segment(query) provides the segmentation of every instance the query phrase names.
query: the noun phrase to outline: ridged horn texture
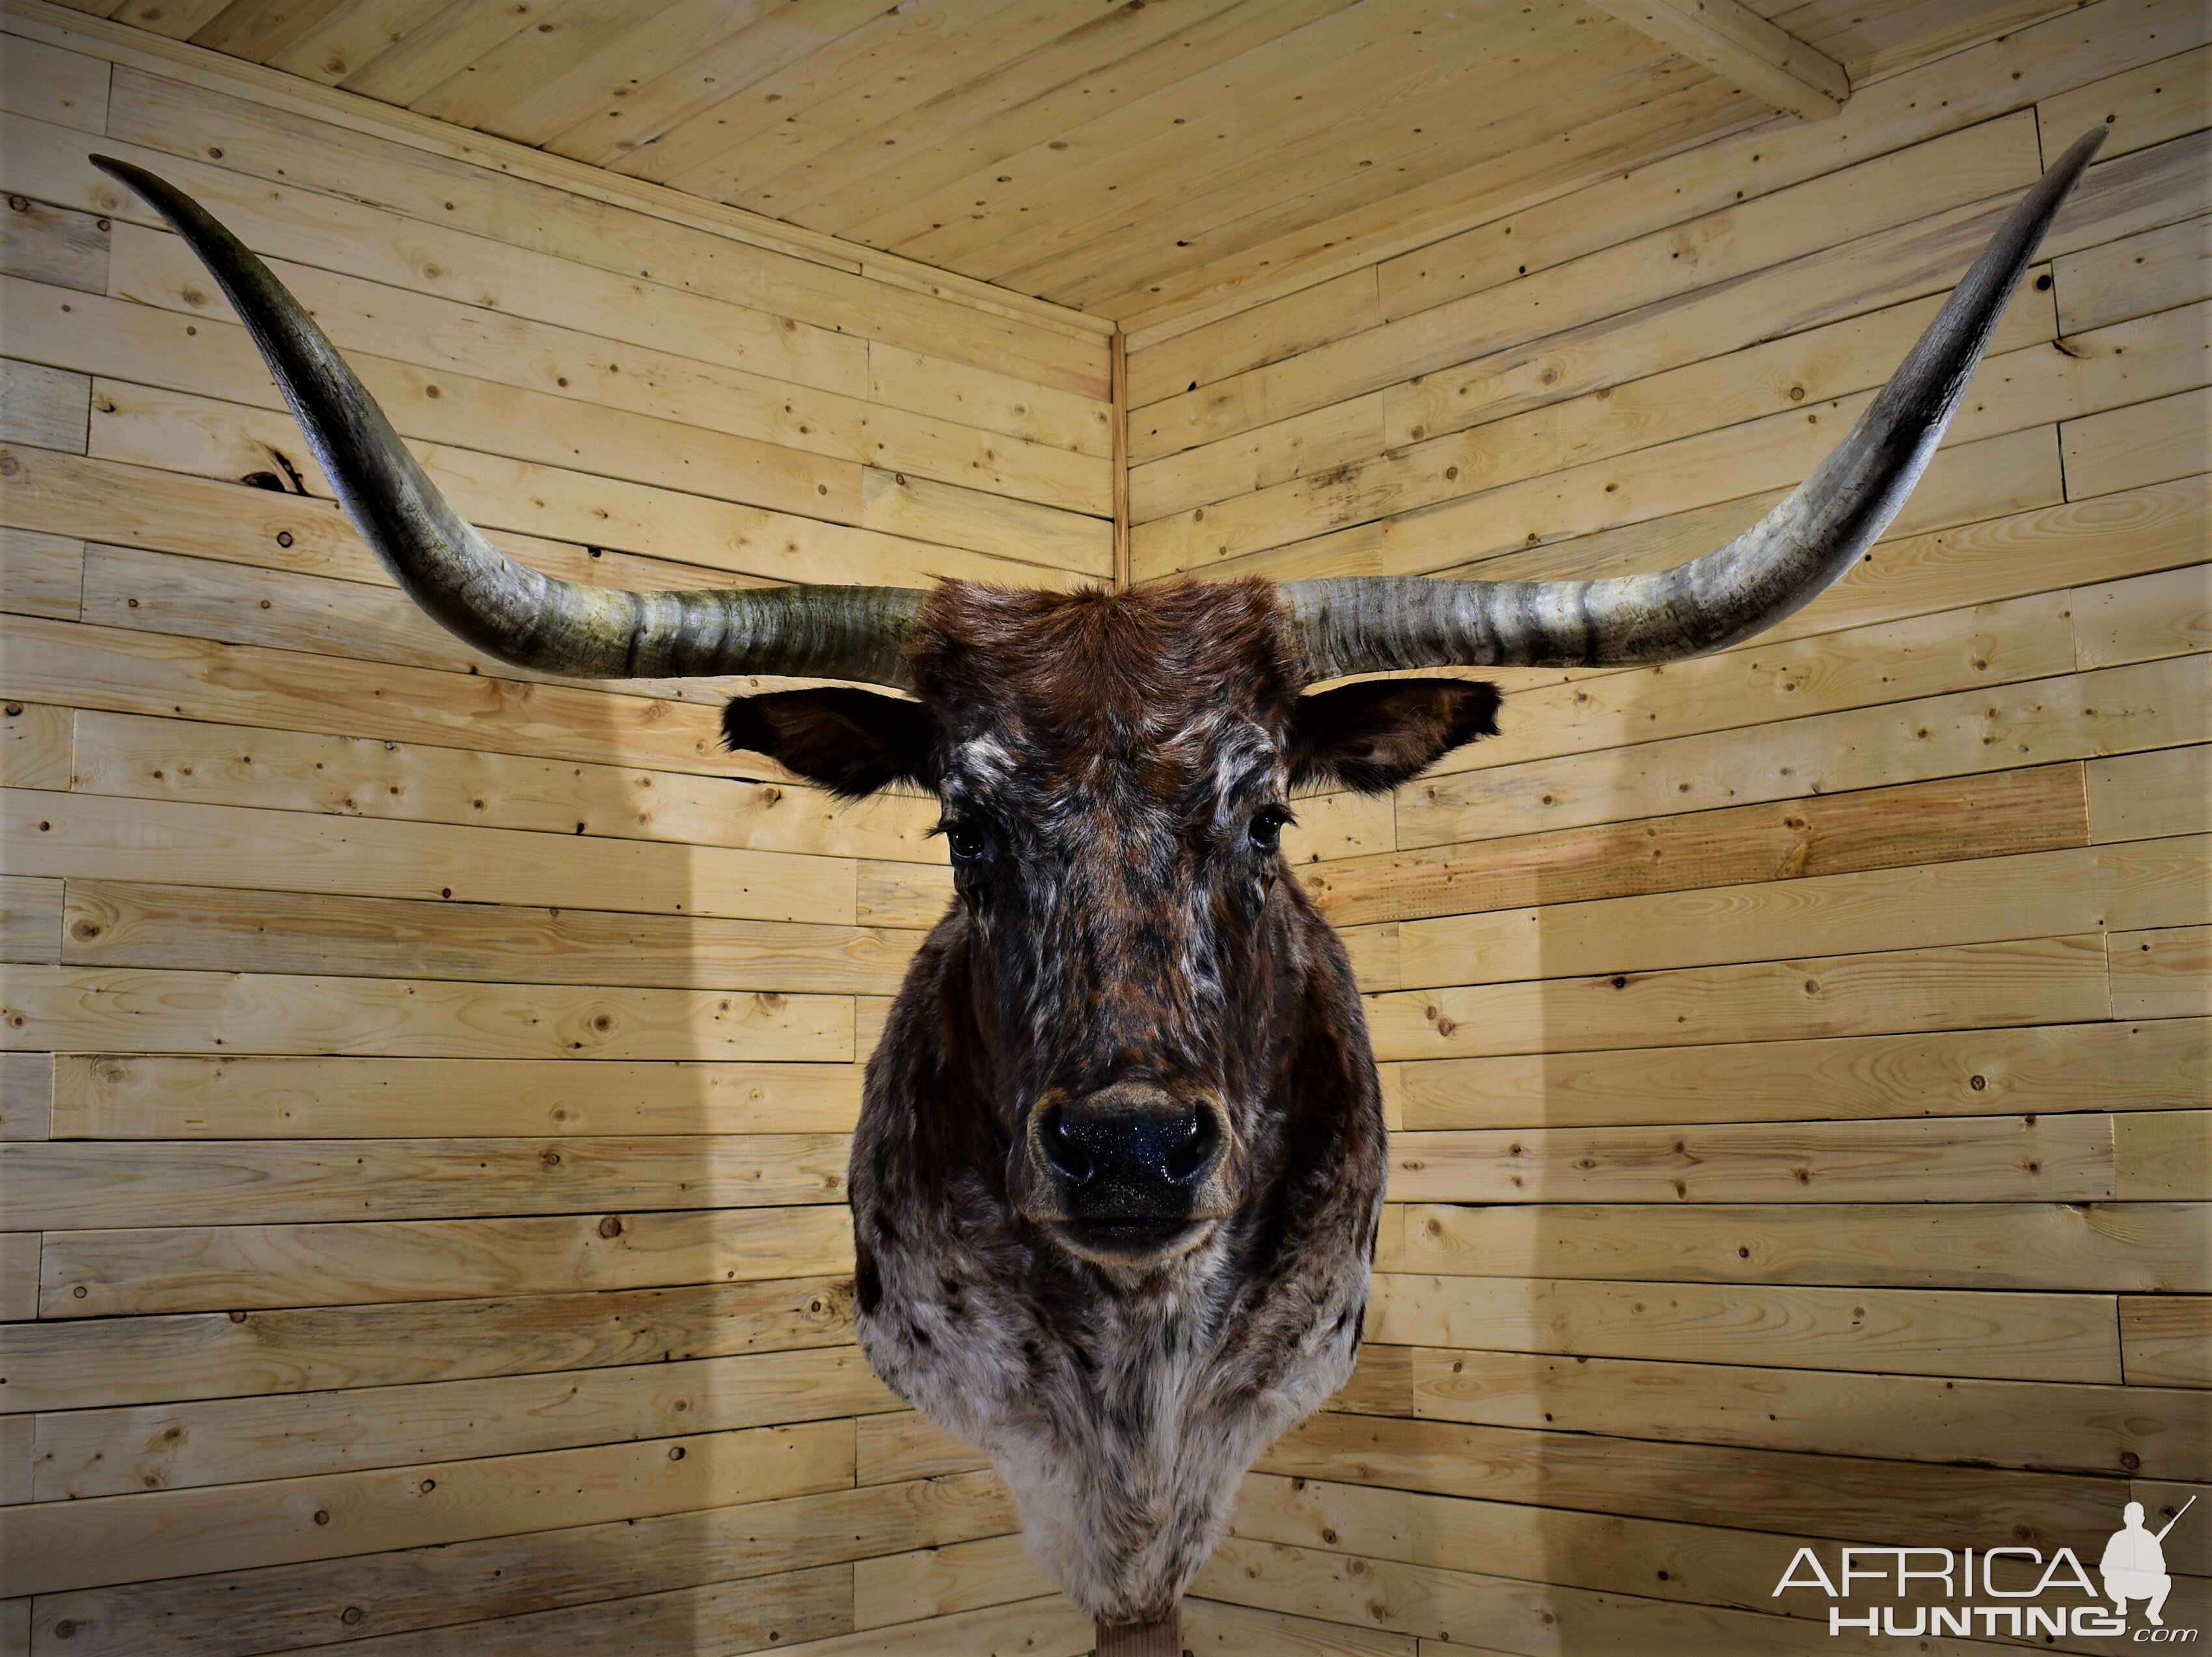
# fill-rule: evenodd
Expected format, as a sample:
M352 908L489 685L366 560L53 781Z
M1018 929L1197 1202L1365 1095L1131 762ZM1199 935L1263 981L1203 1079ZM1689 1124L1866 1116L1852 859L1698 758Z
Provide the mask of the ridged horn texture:
M158 176L131 164L94 155L93 163L139 195L180 234L218 282L256 343L356 527L400 586L433 617L473 647L516 666L576 677L618 678L757 674L824 677L904 687L910 683L902 649L925 593L916 589L826 586L631 592L567 582L520 564L491 545L446 501L325 334L264 264L198 203Z
M1893 376L1844 440L1804 483L1753 527L1718 549L1663 572L1584 580L1483 582L1405 578L1337 578L1285 584L1281 592L1316 678L1450 665L1569 667L1645 665L1678 660L1747 640L1810 602L1849 568L1891 522L1930 459L2008 302L2058 208L2105 138L2101 125L2078 139L2016 207Z

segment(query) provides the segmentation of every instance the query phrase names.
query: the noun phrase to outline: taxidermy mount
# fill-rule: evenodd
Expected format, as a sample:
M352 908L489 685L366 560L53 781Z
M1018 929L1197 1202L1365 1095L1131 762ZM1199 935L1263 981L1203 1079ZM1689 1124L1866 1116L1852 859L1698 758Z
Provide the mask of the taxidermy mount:
M1278 841L1301 788L1387 792L1496 726L1497 690L1458 678L1344 678L1415 669L1498 665L1579 668L1672 662L1746 640L1821 593L1881 535L1923 471L2040 239L2104 134L2078 141L2025 197L1860 422L1803 486L1731 543L1671 569L1625 577L1522 582L1378 578L1197 583L1056 594L947 580L923 589L817 586L631 592L552 580L495 549L441 495L320 330L257 258L187 196L134 165L94 158L153 205L205 262L252 335L356 526L399 585L451 631L496 660L570 677L775 675L847 682L736 698L723 715L727 741L848 797L907 784L938 798L957 895L913 962L868 1072L850 1167L858 1339L879 1376L930 1418L987 1452L1014 1494L1032 1554L1098 1626L1102 1654L1177 1653L1180 1601L1224 1529L1241 1478L1271 1440L1320 1406L1351 1374L1388 1168L1384 1123L1361 1005L1343 948L1286 868Z

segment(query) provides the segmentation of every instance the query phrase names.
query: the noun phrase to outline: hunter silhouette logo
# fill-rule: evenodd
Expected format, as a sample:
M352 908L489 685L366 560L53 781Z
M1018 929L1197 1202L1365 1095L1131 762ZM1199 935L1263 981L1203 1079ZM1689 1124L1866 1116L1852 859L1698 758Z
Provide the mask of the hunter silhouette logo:
M2163 1551L2163 1541L2196 1500L2193 1496L2155 1533L2146 1527L2143 1504L2130 1501L2099 1558L2101 1593L2074 1549L2062 1545L2047 1557L2036 1547L2008 1545L1979 1550L1927 1547L1844 1546L1833 1576L1812 1546L1799 1547L1773 1591L1775 1598L1792 1590L1815 1590L1828 1598L1829 1634L1901 1637L1931 1635L2019 1639L2114 1638L2136 1644L2185 1644L2196 1642L2199 1630L2166 1627L2162 1612L2172 1585ZM2129 1630L2129 1606L2141 1601L2144 1625ZM1877 1602L1861 1607L1848 1603L1862 1596Z
M2163 1627L2162 1609L2172 1586L2162 1553L2162 1540L2197 1498L2193 1496L2160 1531L2153 1534L2144 1527L2144 1508L2140 1502L2130 1502L2124 1509L2124 1528L2112 1535L2100 1558L2100 1571L2117 1615L2125 1618L2130 1600L2147 1599L2144 1614L2151 1625Z

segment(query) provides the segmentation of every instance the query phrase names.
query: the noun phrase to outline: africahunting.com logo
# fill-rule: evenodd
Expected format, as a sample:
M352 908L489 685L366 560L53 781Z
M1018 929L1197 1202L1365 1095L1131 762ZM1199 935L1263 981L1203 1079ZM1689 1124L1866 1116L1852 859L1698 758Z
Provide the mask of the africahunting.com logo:
M1960 1550L1920 1547L1843 1546L1834 1575L1810 1546L1799 1548L1772 1592L1775 1598L1793 1591L1826 1594L1831 1636L2045 1638L2115 1637L2142 1644L2188 1644L2198 1639L2198 1629L2167 1626L2162 1613L2173 1584L2163 1553L2163 1541L2195 1500L2194 1496L2156 1533L2146 1527L2143 1505L2130 1501L2098 1559L2095 1582L2072 1547L2059 1547L2047 1560L2037 1547L2011 1546Z

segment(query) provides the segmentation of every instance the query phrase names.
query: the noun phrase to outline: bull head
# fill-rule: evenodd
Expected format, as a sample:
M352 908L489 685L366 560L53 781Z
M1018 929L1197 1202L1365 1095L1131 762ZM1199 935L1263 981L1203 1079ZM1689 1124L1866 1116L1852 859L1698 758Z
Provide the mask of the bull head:
M1893 519L1937 446L2012 292L2059 205L2103 140L2101 127L2078 140L2016 208L1887 386L1814 475L1753 527L1715 551L1662 572L1588 580L1502 581L1352 577L1299 581L1279 589L1300 683L1397 670L1479 665L1581 668L1672 662L1746 640L1811 601L1853 563ZM94 163L140 193L175 228L212 271L249 329L359 531L403 588L445 627L490 657L539 671L586 678L762 674L841 679L915 690L926 650L925 590L837 586L629 592L559 580L518 563L489 543L440 494L325 336L259 260L193 200L141 167L97 156ZM1212 1080L1092 1077L1087 1091L1065 1074L1035 1076L1012 1180L1031 1217L1075 1235L1143 1237L1234 1205L1237 1136ZM978 808L979 731L950 729L945 712L855 691L807 691L734 702L725 722L731 745L766 752L849 795L913 779L945 796L954 865L971 907L985 901L986 813ZM1486 728L1487 707L1442 689L1400 694L1372 687L1315 698L1305 723L1363 723L1368 749L1401 751L1364 766L1345 754L1289 761L1300 777L1376 789L1395 786L1445 750ZM1270 804L1252 832L1270 838L1279 810ZM942 671L924 699L951 695Z
M1382 1181L1381 1110L1349 965L1284 867L1276 840L1300 784L1386 792L1492 725L1496 691L1450 679L1310 687L1334 677L1445 666L1598 667L1670 662L1745 640L1813 600L1878 538L1924 469L2043 234L2104 136L2077 141L2017 207L1881 394L1813 476L1755 525L1717 550L1656 574L1531 583L1376 578L1166 586L1121 595L1028 593L948 581L927 591L834 586L635 593L562 582L518 564L488 543L441 496L319 328L256 258L191 199L137 167L94 158L155 206L207 264L247 325L361 534L406 592L464 641L516 666L574 677L765 674L844 680L915 692L915 701L839 687L738 698L723 719L727 739L851 796L908 780L939 795L959 901L916 959L871 1071L853 1165L860 1334L879 1373L939 1422L989 1449L1015 1489L1035 1545L1077 1601L1109 1624L1167 1616L1224 1525L1237 1479L1270 1436L1321 1403L1350 1369Z

